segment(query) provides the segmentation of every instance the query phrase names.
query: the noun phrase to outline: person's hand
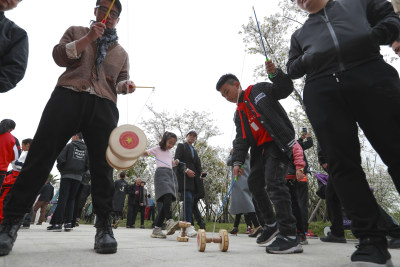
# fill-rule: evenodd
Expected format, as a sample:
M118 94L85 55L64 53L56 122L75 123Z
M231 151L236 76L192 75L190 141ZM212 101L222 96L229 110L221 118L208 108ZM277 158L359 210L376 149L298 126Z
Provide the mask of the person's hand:
M195 172L187 168L186 171L186 173L190 178L194 178L195 176Z
M178 160L180 159L175 159L174 161L175 165L178 165L180 161Z
M244 169L242 168L240 167L242 166L235 165L233 168L233 174L235 178L238 177L240 177L242 174Z
M322 164L322 165L324 169L328 169L328 165L329 164L326 163Z
M135 191L135 195L138 195L139 193L139 191Z
M394 41L392 44L392 48L395 53L400 57L400 41Z
M273 62L271 61L273 60L269 60L265 62L266 70L268 74L272 74L270 73L275 74L276 72L276 68Z
M143 206L145 204L141 203L140 202L140 206Z
M106 25L100 22L96 22L98 23L93 23L88 34L87 35L88 39L92 42L96 41L96 40L102 36L103 36Z
M296 177L298 181L302 180L304 178L304 174L303 170L299 169L300 170L296 170Z
M302 134L300 138L303 140L311 136L310 133L304 133L306 134Z
M133 81L129 80L127 81L125 81L122 86L122 94L128 94L132 93L136 90L136 86Z

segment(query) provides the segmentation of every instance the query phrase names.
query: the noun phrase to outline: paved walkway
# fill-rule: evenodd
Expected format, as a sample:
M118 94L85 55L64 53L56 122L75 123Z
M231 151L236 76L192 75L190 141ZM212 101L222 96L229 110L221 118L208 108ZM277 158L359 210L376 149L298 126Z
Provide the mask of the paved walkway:
M82 225L69 232L46 232L47 223L41 226L32 225L30 229L21 229L13 250L8 256L0 257L0 266L50 266L54 267L71 266L178 266L253 266L293 267L298 266L304 267L315 266L350 266L350 256L355 248L355 240L345 244L336 244L324 243L316 239L309 240L309 245L303 246L304 254L274 255L265 253L265 248L256 244L254 239L245 235L229 236L230 240L228 252L220 252L218 244L207 244L206 251L202 253L197 251L197 238L190 239L188 243L181 243L176 241L177 233L165 239L155 239L150 237L151 229L135 229L117 228L114 232L118 242L118 252L114 254L103 255L95 253L93 249L95 230L94 226ZM390 250L394 266L400 266L400 250ZM207 237L211 237L211 233L207 233Z

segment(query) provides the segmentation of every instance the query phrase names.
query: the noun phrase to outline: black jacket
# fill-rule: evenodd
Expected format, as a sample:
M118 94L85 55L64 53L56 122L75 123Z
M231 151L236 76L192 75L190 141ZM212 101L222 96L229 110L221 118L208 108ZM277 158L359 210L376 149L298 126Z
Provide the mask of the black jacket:
M4 12L0 12L0 93L6 92L14 88L19 81L24 77L27 66L28 58L28 37L26 31L19 27L13 22L4 16Z
M259 121L273 139L280 151L287 154L289 156L291 152L291 148L295 142L295 132L292 124L288 117L286 112L278 101L287 97L294 90L292 80L278 68L277 75L271 79L273 83L263 82L254 85L249 96L251 104L245 101L246 104L253 112L252 105L258 114L260 114ZM242 165L246 158L249 147L256 148L257 144L252 134L248 120L244 111L241 112L241 117L237 109L234 120L236 127L236 137L233 143L233 152L232 159L235 165ZM243 103L244 90L239 97L239 103ZM242 125L245 132L246 139L243 134Z
M133 184L126 187L126 192L128 195L128 205L135 205L135 201L137 203L135 200L135 195L136 197L135 190L136 183ZM145 200L144 199L144 193L143 188L141 185L139 188L139 204L142 203L144 204Z
M50 202L52 199L54 195L54 188L50 183L46 183L48 184L43 185L39 192L40 197L39 195L38 201Z
M339 73L351 69L364 63L382 58L380 51L379 45L392 44L398 37L400 33L400 20L393 10L391 3L385 0L338 0L334 1L330 0L327 4L324 9L315 14L310 14L309 17L302 27L292 34L289 55L289 59L287 63L287 72L291 78L296 79L301 77L307 74L306 82L325 76Z
M80 140L76 141L73 141L66 145L60 154L57 159L57 167L61 174L61 175L68 174L79 174L81 175L88 170L89 166L88 154L86 146L84 142Z
M202 170L201 162L196 150L194 148L194 157L192 157L192 153L188 143L186 142L184 143L179 143L176 150L175 155L175 159L179 159L182 162L186 163L186 166L179 164L176 168L176 173L178 178L179 192L184 192L184 187L185 167L195 172L195 177L191 178L186 175L186 190L194 192L196 198L204 198L204 189L203 182L200 178L200 174Z

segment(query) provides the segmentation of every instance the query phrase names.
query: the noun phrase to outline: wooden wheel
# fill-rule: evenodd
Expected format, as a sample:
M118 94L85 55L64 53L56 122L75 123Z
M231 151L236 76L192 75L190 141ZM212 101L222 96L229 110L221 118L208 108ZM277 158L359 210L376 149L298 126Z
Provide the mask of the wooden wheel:
M206 234L204 229L200 229L198 230L197 239L197 247L199 252L204 252L206 247Z
M191 223L190 222L180 221L179 222L179 227L183 228L187 228L191 226Z
M178 235L177 237L177 241L180 242L188 242L189 238L187 236L183 237L182 237Z
M110 135L109 140L109 147L112 153L118 158L122 160L133 160L138 158L142 155L146 148L147 144L147 138L143 131L139 127L132 125L126 124L118 127L113 130Z
M106 159L109 165L114 168L118 170L126 170L130 168L136 163L137 159L126 161L127 160L122 160L115 156L110 149L110 147L108 147L106 151Z
M220 236L222 242L219 245L220 249L222 252L226 252L228 250L229 244L229 238L227 230L223 229L222 228L219 232L219 236Z

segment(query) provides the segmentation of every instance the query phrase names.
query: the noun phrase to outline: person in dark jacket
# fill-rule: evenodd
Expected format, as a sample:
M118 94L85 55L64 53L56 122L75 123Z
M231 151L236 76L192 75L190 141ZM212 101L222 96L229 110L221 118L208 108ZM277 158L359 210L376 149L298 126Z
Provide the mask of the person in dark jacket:
M71 138L72 142L66 145L57 159L57 167L61 174L61 178L59 196L56 209L50 223L51 224L46 230L51 231L58 232L62 231L62 223L64 223L64 228L66 232L72 230L72 223L75 201L76 196L84 173L88 170L89 166L88 152L85 144L82 139L82 134L78 133Z
M28 44L28 37L26 31L19 27L12 21L6 18L4 12L14 8L18 5L21 0L0 1L0 93L6 92L14 88L17 84L24 77L27 66L29 49Z
M197 138L197 134L196 130L192 129L186 133L186 143L178 143L174 158L185 164L180 164L176 167L176 171L178 179L179 192L181 193L181 198L184 202L184 220L191 223L193 225L187 229L187 235L194 238L197 234L194 228L194 224L192 216L193 210L195 203L195 197L197 198L196 207L198 210L197 204L198 200L204 196L204 190L203 181L199 179L202 173L203 173L200 159L196 151L193 146ZM201 218L197 209L195 217L198 219ZM197 222L203 227L204 221Z
M296 234L296 220L292 213L290 197L285 178L288 170L289 158L292 147L295 143L295 133L292 125L284 109L280 104L279 100L287 97L294 90L292 80L280 70L276 68L272 61L266 61L266 70L273 84L265 82L249 86L246 90L242 90L239 80L232 74L223 75L218 82L216 88L227 101L237 104L237 109L235 114L236 136L233 142L233 152L232 157L234 178L242 173L242 167L249 149L251 147L250 173L248 179L249 188L261 212L266 225L263 232L257 239L258 244L267 243L277 235L276 239L265 248L268 253L302 253L303 249ZM275 207L276 215L272 206L271 200Z
M123 215L123 211L125 203L126 195L126 190L128 186L128 184L125 180L126 174L124 171L119 173L119 179L114 183L115 189L113 201L113 213L114 211L113 218L113 227L117 229L120 220L122 219Z
M360 148L358 137L358 126L362 129L371 144L385 163L398 191L400 192L400 111L400 81L398 72L383 60L379 45L391 45L400 35L400 19L393 9L391 3L385 0L335 0L313 0L303 1L297 0L298 6L309 13L307 21L296 31L292 34L287 69L290 78L296 79L306 75L306 79L303 95L306 112L322 148L327 155L330 174L336 192L348 215L353 218L352 229L355 236L360 239L360 244L351 257L351 262L364 263L386 264L390 259L384 232L377 225L380 214L378 205L370 189L361 165Z
M128 195L128 207L127 218L126 227L129 228L135 228L136 217L139 211L141 214L141 228L144 228L144 209L141 207L144 207L145 197L144 193L143 188L141 185L141 178L137 178L134 184L128 186L126 190L126 192Z
M34 223L36 216L37 211L40 209L40 215L38 220L37 225L41 225L45 219L46 210L49 203L52 199L54 195L54 188L51 184L49 178L46 182L46 184L42 186L41 190L39 192L39 197L33 208L34 210L32 218L32 223Z

